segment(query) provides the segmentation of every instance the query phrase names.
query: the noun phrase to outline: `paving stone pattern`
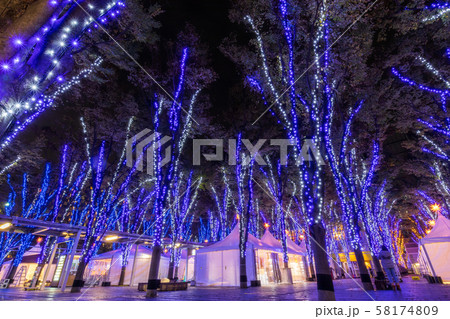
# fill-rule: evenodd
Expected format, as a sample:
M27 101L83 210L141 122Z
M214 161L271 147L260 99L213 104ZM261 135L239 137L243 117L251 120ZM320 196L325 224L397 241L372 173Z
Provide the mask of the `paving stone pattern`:
M244 289L235 288L189 287L188 291L160 292L155 300L164 301L178 301L219 300L243 300L247 301L260 300L266 301L277 300L317 300L316 282L306 282L292 285L277 285L262 287L256 287ZM144 292L139 292L136 287L94 287L82 289L82 293L74 294L68 292L62 293L58 288L47 288L43 291L25 291L21 288L0 289L0 300L41 300L56 301L60 300L69 301L78 299L91 301L100 300L147 300ZM381 301L413 301L450 300L450 285L429 284L423 279L419 281L413 281L407 276L401 286L403 291L373 291L369 292L373 299ZM347 301L372 300L352 279L342 279L334 281L337 300Z

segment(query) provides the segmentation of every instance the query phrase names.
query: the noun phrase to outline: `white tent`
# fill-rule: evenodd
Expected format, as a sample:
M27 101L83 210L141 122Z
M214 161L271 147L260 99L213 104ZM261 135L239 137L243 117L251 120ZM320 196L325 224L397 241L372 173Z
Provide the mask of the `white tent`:
M292 249L292 250L296 251L300 254L304 256L306 256L307 255L306 244L304 239L300 245L295 244L288 236L287 239L287 244L288 248Z
M119 249L98 255L91 260L86 269L84 276L86 283L96 283L101 284L101 282L109 281L113 285L118 285L120 277L122 265L122 251ZM140 283L147 283L151 261L152 249L142 246L138 246L138 251L135 265L132 285L136 286ZM130 285L133 268L136 246L131 247L127 260L127 264L125 272L124 285ZM162 254L159 269L159 278L164 279L168 277L169 261L169 254ZM178 270L178 277L181 281L185 277L186 261L186 251L185 248L182 252L180 263ZM191 280L194 272L194 256L190 256L188 263L188 280Z
M200 286L240 286L240 261L239 238L239 229L237 225L228 236L221 241L197 250L195 268L195 276L196 284ZM246 268L247 278L249 282L257 279L257 266L255 262L257 253L262 250L273 251L272 247L268 246L249 233L248 238L246 254Z
M441 277L443 281L450 281L450 221L439 212L434 228L423 238L419 241L419 262L421 263L422 269L428 272L428 274Z
M283 253L283 250L281 242L276 239L269 231L267 228L264 234L261 239L262 242L272 247L276 250L281 253ZM288 256L289 254L296 255L306 255L306 249L301 247L297 245L287 236L286 239Z
M24 253L22 261L19 265L17 269L12 287L23 287L27 283L32 280L35 271L38 265L37 261L41 251L41 245L37 244ZM4 279L7 277L9 270L11 266L12 260L7 260L9 261L4 262L0 270L0 279ZM46 280L51 280L55 271L56 267L56 263L55 262L51 265L49 274ZM47 264L46 264L40 274L39 280L43 280L44 275L47 267Z
M289 276L281 271L280 266L281 264L284 268L283 257L283 250L281 242L279 241L266 229L261 241L265 244L269 245L277 254L266 251L258 252L258 257L263 259L260 269L260 279L263 284L275 282L282 280L284 282L298 282L305 281L306 277L305 272L305 268L306 248L297 245L288 237L286 238L288 258L289 257L288 266L291 270L292 281L285 276ZM281 275L281 279L277 277Z

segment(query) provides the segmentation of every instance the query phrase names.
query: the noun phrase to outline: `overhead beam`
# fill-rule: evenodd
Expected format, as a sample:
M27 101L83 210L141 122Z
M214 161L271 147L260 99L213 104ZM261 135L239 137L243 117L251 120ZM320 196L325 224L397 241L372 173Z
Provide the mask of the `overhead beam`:
M75 237L79 233L83 236L86 232L86 227L82 226L76 226L64 223L60 223L40 220L30 219L22 217L2 215L0 213L0 223L11 222L12 226L4 230L0 230L0 231L22 233L29 233L52 236L65 237ZM108 236L117 236L118 239L110 242L130 242L138 244L145 244L149 245L153 243L153 236L116 231L107 230L104 235L104 238ZM184 248L188 247L192 248L205 246L204 244L186 241L178 241L179 248ZM171 245L171 238L162 238L163 245Z

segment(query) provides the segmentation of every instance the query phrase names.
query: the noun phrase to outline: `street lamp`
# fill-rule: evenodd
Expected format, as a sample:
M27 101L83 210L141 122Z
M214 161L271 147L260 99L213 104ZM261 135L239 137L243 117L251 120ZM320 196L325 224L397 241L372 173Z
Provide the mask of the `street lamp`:
M440 210L440 205L436 203L432 205L431 206L431 210L435 212L439 212Z
M0 230L4 230L12 226L12 223L8 222L4 223L0 225Z
M106 236L105 241L113 241L118 239L119 237L120 236L112 235L107 237Z

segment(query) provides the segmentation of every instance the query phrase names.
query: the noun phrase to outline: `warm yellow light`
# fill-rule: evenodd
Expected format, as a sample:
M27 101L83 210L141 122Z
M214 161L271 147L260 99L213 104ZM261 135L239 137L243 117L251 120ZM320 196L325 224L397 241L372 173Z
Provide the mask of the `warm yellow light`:
M240 219L239 214L236 214L236 219L239 220Z
M299 237L300 239L304 239L304 235L300 235Z
M269 223L265 223L264 226L265 229L268 229L270 227Z
M12 226L12 223L8 222L7 222L3 224L1 226L0 224L0 229L1 229L3 230L8 228Z
M432 230L426 230L426 232L428 235L431 231Z
M432 205L431 206L431 210L435 212L441 211L440 210L440 205L436 203Z
M208 240L206 239L203 241L206 243L208 243Z
M435 226L435 220L430 220L429 223L430 226Z
M113 235L111 236L109 236L105 238L105 241L111 241L116 240L120 237L119 236Z

